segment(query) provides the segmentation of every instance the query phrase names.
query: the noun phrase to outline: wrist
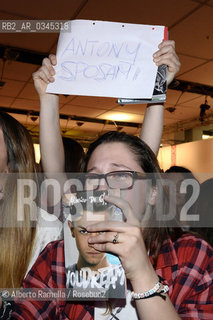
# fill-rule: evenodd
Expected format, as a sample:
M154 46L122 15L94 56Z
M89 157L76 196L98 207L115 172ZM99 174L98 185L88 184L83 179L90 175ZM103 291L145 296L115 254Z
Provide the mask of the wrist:
M164 102L159 102L161 101L157 102L149 103L147 105L147 108L154 106L163 106L164 108Z
M40 97L40 112L47 114L54 115L57 113L58 115L59 107L59 97L58 95L50 94L46 94L41 96Z
M47 93L43 93L45 94L41 94L40 97L40 101L41 103L46 102L58 102L59 100L59 95L55 94Z
M159 280L158 276L150 262L150 266L148 266L145 268L141 269L141 272L137 274L135 274L135 277L131 280L131 284L133 289L133 291L137 292L142 291L146 291L148 290L155 285L155 283Z
M132 284L133 291L138 292L146 291L153 287L158 281L158 278L156 274L151 277L147 278L143 275L141 278L136 281L131 281L131 286Z
M165 292L166 294L169 290L169 288L167 285L163 285L161 281L162 281L161 277L158 277L158 282L149 290L143 292L139 292L137 293L133 291L132 292L132 299L135 300L139 300L146 299L154 297L159 296L164 300L166 300L166 297Z

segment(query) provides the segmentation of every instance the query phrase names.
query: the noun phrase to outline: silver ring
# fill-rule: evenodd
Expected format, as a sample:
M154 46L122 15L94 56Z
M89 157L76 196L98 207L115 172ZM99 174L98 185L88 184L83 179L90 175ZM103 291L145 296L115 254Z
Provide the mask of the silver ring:
M118 235L119 237L118 231L114 236L112 243L114 244L118 243Z

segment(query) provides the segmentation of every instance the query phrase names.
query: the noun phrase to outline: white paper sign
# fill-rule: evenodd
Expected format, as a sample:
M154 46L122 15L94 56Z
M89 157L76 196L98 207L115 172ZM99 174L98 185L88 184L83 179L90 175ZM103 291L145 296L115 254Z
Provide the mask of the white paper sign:
M82 20L69 21L71 24L71 32L61 32L59 38L57 50L57 61L55 82L48 85L47 92L51 93L95 96L131 98L151 98L152 96L157 71L157 67L153 61L153 53L158 50L158 46L164 38L165 26L159 26L132 24L125 24L113 22Z

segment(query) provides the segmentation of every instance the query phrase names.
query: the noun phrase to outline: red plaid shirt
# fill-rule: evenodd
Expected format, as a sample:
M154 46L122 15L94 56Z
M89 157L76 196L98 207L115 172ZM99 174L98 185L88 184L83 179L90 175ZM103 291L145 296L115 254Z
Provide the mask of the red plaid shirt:
M163 245L158 258L156 269L157 274L161 276L169 286L169 296L180 317L192 320L209 319L213 319L213 261L212 248L204 241L189 234L183 236L173 243L170 239L166 240ZM15 319L33 320L53 319L92 320L94 317L94 309L92 304L76 303L56 300L46 301L26 301L17 302L12 318ZM64 241L56 241L47 245L28 274L23 283L23 287L28 288L65 288L66 280L64 262Z

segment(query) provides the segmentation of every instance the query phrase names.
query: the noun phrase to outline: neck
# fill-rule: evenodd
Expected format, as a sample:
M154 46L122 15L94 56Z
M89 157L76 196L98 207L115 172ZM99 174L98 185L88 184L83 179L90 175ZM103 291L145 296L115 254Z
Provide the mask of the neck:
M97 271L99 269L110 266L110 265L108 261L106 256L97 264L90 264L79 257L79 259L77 265L77 269L80 270L81 268L85 268L85 267L89 268L93 271Z

